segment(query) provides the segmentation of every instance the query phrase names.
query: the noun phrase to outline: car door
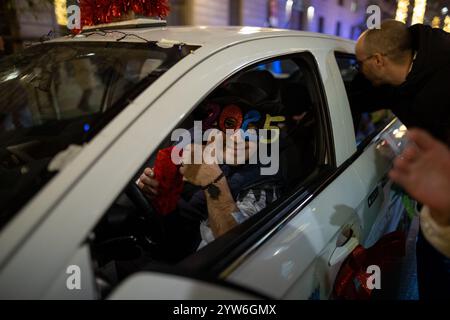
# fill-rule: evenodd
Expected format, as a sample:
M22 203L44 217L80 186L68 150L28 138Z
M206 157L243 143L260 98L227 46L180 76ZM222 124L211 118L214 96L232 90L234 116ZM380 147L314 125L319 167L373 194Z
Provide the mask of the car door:
M364 202L367 198L364 182L358 175L357 162L362 154L357 151L348 105L337 103L343 92L339 95L334 83L323 79L330 79L333 75L327 62L331 49L327 42L319 41L315 50L309 51L299 48L301 58L306 63L304 73L312 72L307 80L314 105L321 121L317 122L318 136L322 137L325 154L324 161L317 172L308 181L293 188L290 196L265 210L263 215L247 221L236 229L215 241L190 258L181 263L180 267L192 274L218 277L274 298L300 299L315 298L328 298L341 264L351 251L365 239L366 229L364 222L368 214ZM295 54L284 53L265 56L258 52L259 58L249 61L237 69L236 73L249 68L269 65L276 69L288 59L296 59ZM172 93L181 91L181 87L162 97L160 102L172 106L178 95ZM214 80L213 85L217 86L236 72L223 74L220 81ZM193 91L206 92L200 82L192 87ZM239 48L243 53L251 50L252 44L245 49ZM187 98L195 102L195 94ZM209 66L208 61L200 69ZM223 52L229 56L235 56L228 52ZM226 72L225 67L220 67L221 71ZM345 137L352 136L352 141ZM338 68L333 71L338 74Z
M209 60L200 66L198 72L192 73L173 87L170 94L163 95L157 104L166 105L174 105L183 89L183 84L192 83L190 94L186 98L195 107L200 102L194 98L211 92L204 87L206 81L212 89L247 70L263 68L279 75L280 82L286 74L283 68L291 62L297 63L301 68L299 73L293 72L293 80L301 74L309 96L296 105L294 96L293 110L297 107L302 111L292 116L302 115L304 105L307 101L314 112L315 125L311 127L312 135L317 141L312 150L316 150L320 160L304 180L299 176L299 184L293 184L287 196L240 225L179 264L178 268L189 274L206 278L217 277L270 297L279 298L308 298L318 287L323 291L322 296L326 296L332 285L331 272L337 272L339 264L352 249L359 236L359 222L355 210L363 197L362 193L347 191L351 187L357 186L356 190L360 190L361 181L357 178L353 168L346 165L337 170L335 148L331 121L324 88L318 66L322 61L303 45L298 47L297 52L292 53L292 39L263 39L241 46L232 47L223 52L219 58L228 60L226 65L219 65L216 70L221 72L222 76L218 82L205 72L211 66ZM326 43L320 39L303 39L313 47L326 48ZM235 61L229 62L230 57L245 57L246 62L236 68ZM346 242L347 238L353 238L342 252L335 252L336 247ZM303 94L305 88L291 86L290 92ZM206 76L198 82L194 82L196 76L204 71ZM279 53L274 53L268 46L269 42L271 49L276 43ZM333 110L333 114L343 114L338 110ZM289 87L294 83L282 82ZM291 158L291 153L287 152L286 157ZM340 149L341 156L346 146Z
M364 198L362 181L358 177L352 162L357 158L351 158L350 149L346 137L346 126L342 127L351 117L345 108L337 102L338 93L331 82L321 80L328 79L333 75L326 66L328 42L324 42L321 47L311 50L314 63L310 65L310 70L315 76L316 81L315 90L322 98L317 100L316 108L322 108L332 130L331 134L324 136L332 147L328 150L336 162L320 175L315 176L306 189L296 191L290 206L274 208L282 218L274 222L259 241L242 253L238 261L228 267L222 274L227 280L253 289L277 299L294 299L327 298L331 292L334 278L343 260L359 243L361 236L361 224L358 211ZM326 126L320 129L326 132Z
M265 296L280 298L289 297L281 286L271 284L271 279L276 280L284 276L288 287L292 286L300 275L305 275L300 281L301 290L310 292L314 291L317 279L316 270L320 270L320 278L326 277L331 266L306 264L307 270L291 262L281 263L281 270L277 270L276 261L265 261L248 272L259 277L256 282L242 281L249 275L239 276L241 266L252 262L252 248L258 248L256 252L275 259L294 252L300 255L303 262L311 262L321 255L332 254L336 244L326 237L338 237L340 232L348 232L351 228L355 229L355 239L358 233L357 219L348 208L357 208L358 197L347 197L343 183L349 186L359 184L352 169L348 169L345 175L334 174L336 165L331 126L324 89L318 69L316 57L310 51L299 46L296 52L292 52L292 39L281 39L260 40L229 48L217 57L210 58L218 65L215 79L207 71L211 66L211 62L207 60L196 71L189 74L158 100L158 105L174 105L178 97L183 95L185 104L193 103L191 111L202 101L198 97L204 97L221 84L231 82L242 73L254 70L267 70L276 75L278 80L287 91L280 90L283 102L290 105L293 119L305 118L310 111L314 124L309 135L317 144L306 144L307 150L316 155L314 164L308 172L289 171L287 177L298 175L298 181L293 181L285 197L210 244L192 256L182 261L177 267L193 276L220 278L251 290L261 293ZM274 254L269 250L259 250L261 244L273 238L279 238L279 233L284 234L288 239L281 248L277 247ZM318 201L321 207L305 207L314 198L321 195L321 191L335 175L339 181L333 185L333 189ZM332 267L340 262L346 255L335 253ZM188 95L182 93L183 85L188 83L192 83L191 90ZM342 197L347 205L334 208L331 204L338 203ZM284 157L292 159L291 149L287 146ZM303 169L299 164L291 161L292 168ZM229 60L225 65L218 64L219 58ZM195 82L196 75L205 74L201 81ZM303 298L302 294L293 291L292 297ZM291 221L300 218L300 225L294 221L294 228L290 226ZM326 46L320 40L310 45ZM271 49L276 43L279 53L275 53ZM320 214L316 210L323 212L329 211L330 215ZM306 237L307 241L298 241L298 237ZM240 66L235 63L245 60ZM301 155L308 158L309 152ZM217 80L219 72L223 75ZM280 158L280 166L284 165Z
M357 148L351 114L341 76L334 57L333 44L340 48L347 46L350 52L353 47L348 43L330 43L330 48L314 51L319 67L320 76L323 81L333 129L334 148L337 160L337 166L326 180L318 181L318 187L311 190L311 197L293 208L288 212L285 220L276 225L269 236L245 253L245 257L226 272L229 280L252 288L276 298L299 299L308 299L329 298L333 288L335 278L343 261L358 244L370 245L395 226L392 220L398 219L401 213L401 206L391 206L394 200L398 201L390 192L390 183L385 179L393 158L386 158L380 151L383 141L380 130L384 129L383 137L389 136L401 139L405 128L397 121L393 121L373 132L364 145Z

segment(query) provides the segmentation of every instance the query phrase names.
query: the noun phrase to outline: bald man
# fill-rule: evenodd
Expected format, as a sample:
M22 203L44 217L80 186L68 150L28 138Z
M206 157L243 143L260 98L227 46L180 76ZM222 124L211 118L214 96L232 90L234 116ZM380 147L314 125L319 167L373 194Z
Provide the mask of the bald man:
M408 128L417 127L424 129L449 146L450 143L450 34L443 31L419 24L409 27L397 21L390 20L382 23L381 29L368 30L361 35L356 46L356 55L360 70L360 77L356 77L352 84L355 94L349 97L353 108L357 108L362 111L373 111L384 108L391 109L394 113ZM427 241L420 232L417 244L417 259L419 294L421 299L450 299L450 259L444 256ZM434 185L431 173L426 180L417 185L411 194L426 185ZM367 86L367 80L372 84ZM397 159L397 163L403 159Z
M365 31L358 40L356 46L356 55L361 73L373 86L362 84L363 79L356 79L357 94L351 97L351 102L357 104L359 109L370 112L380 109L391 109L398 118L408 127L419 127L424 129L440 140L450 145L450 34L421 24L417 24L408 28L405 24L392 20L387 20L381 24L381 29L374 29Z

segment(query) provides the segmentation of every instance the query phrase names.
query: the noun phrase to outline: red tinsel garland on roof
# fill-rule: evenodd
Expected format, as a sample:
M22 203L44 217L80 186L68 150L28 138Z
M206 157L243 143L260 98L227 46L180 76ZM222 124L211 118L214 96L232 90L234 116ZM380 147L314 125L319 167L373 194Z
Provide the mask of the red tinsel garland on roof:
M108 23L115 21L117 21L133 12L138 15L153 17L164 17L168 15L169 9L168 0L80 0L81 22L81 26L89 26Z

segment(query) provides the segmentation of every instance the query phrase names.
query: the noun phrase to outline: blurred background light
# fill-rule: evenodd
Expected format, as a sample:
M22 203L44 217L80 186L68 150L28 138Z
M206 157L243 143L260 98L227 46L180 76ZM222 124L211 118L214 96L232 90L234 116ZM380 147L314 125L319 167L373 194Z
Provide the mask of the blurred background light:
M450 16L446 16L445 20L444 21L444 25L443 30L450 33Z
M285 10L285 15L287 20L289 20L292 14L293 0L288 0L286 1Z
M398 3L395 20L405 23L408 17L408 11L410 3L409 0L399 0Z
M441 21L440 17L436 16L435 16L432 21L432 27L435 28L440 28L440 25Z
M315 13L315 8L313 6L309 6L307 10L307 17L309 21L312 21L314 17Z
M241 34L250 34L257 33L261 31L261 28L259 27L242 27L238 33Z
M413 13L411 25L412 25L425 22L424 21L424 18L426 9L427 1L425 0L415 0L414 8Z

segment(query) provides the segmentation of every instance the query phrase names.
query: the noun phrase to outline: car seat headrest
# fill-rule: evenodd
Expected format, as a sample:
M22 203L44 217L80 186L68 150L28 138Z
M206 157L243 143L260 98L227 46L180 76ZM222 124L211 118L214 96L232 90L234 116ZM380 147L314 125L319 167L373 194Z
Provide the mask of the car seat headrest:
M264 91L267 95L267 99L271 100L278 99L279 95L279 86L277 81L270 71L264 70L253 70L246 72L239 76L236 82L250 84L257 87Z
M248 110L255 109L261 112L268 113L272 115L276 115L281 114L283 107L278 100L271 100L266 92L253 84L237 82L228 83L228 84L217 90L213 97L208 101L224 106L224 105L236 103Z

